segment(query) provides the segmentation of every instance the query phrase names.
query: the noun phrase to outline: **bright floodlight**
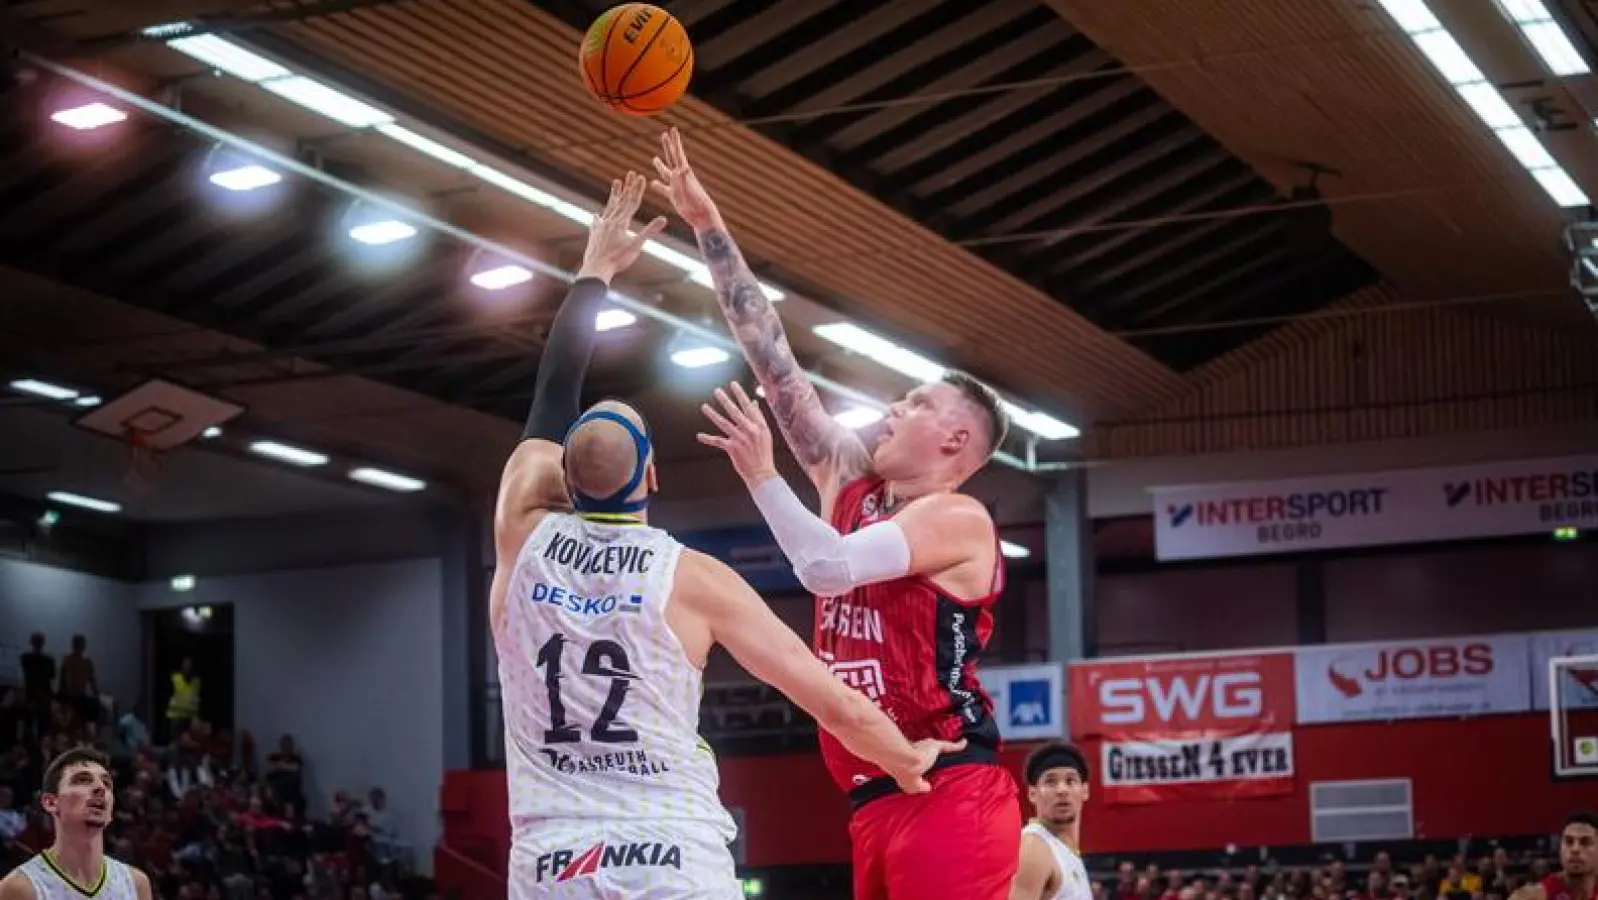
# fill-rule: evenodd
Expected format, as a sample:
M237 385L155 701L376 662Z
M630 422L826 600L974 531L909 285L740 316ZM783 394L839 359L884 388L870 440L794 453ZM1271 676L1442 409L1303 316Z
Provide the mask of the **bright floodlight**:
M384 220L354 226L349 231L349 236L358 242L373 246L380 246L408 239L416 235L417 231L412 225L396 220Z
M698 347L674 351L671 356L672 362L684 368L701 368L723 363L730 359L730 355L724 350L716 347Z
M490 269L474 274L470 279L473 284L487 290L501 290L530 281L533 276L533 271L518 265L510 264Z
M398 492L415 492L426 488L426 482L415 478L371 467L363 467L350 470L349 477L353 480L377 487Z
M211 183L231 191L242 192L254 190L276 184L282 181L282 176L278 173L259 165L251 164L217 172L211 175L209 179Z
M1031 555L1031 551L1025 546L1008 541L1001 540L1000 545L1003 556L1007 558L1020 559L1026 558Z
M121 505L113 502L65 491L53 491L46 495L48 499L54 502L104 513L115 513L121 511Z
M86 131L127 120L127 113L100 102L95 102L86 105L58 111L52 114L51 119L76 130Z
M70 400L79 396L79 392L73 389L33 379L19 379L11 382L10 386L13 390L52 400Z
M833 418L839 423L850 429L860 429L876 423L883 419L883 413L879 410L866 407L854 407L834 414Z
M595 323L596 331L602 332L627 327L637 322L637 316L623 309L611 308L602 310L597 314Z
M274 441L257 441L249 445L250 450L256 454L294 465L303 466L318 466L326 464L329 460L326 455Z

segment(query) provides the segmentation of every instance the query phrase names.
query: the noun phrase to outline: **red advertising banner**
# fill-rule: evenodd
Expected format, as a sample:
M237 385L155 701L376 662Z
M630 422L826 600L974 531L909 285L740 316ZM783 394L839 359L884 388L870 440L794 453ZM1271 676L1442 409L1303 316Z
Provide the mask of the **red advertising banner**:
M1288 793L1294 785L1293 727L1295 719L1294 656L1289 652L1114 659L1069 665L1069 712L1073 737L1094 739L1099 748L1096 773L1102 799L1111 803L1149 803L1177 799L1227 799Z

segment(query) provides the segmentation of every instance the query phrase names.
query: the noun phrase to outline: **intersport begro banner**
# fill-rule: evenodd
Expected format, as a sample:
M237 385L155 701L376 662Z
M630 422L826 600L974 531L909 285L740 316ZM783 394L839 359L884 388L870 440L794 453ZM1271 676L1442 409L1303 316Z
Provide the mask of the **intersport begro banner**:
M1160 560L1198 559L1531 534L1563 527L1598 528L1598 455L1450 467L1341 475L1254 483L1152 488L1156 528L1156 553Z
M1287 793L1293 789L1295 700L1293 656L1288 652L1113 659L1070 664L1068 669L1071 731L1074 736L1101 738L1095 769L1096 799L1111 803L1150 803L1176 799L1226 799Z

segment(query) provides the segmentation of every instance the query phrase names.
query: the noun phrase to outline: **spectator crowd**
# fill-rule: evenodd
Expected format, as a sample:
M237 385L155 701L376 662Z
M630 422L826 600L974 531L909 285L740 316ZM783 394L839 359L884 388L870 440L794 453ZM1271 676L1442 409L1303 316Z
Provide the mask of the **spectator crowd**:
M1558 869L1558 862L1534 850L1514 853L1498 845L1474 861L1459 853L1445 862L1433 853L1396 865L1390 853L1381 850L1355 872L1344 860L1327 857L1320 864L1309 866L1249 865L1245 867L1204 870L1163 869L1153 863L1141 869L1131 862L1120 862L1113 876L1093 883L1094 900L1506 900L1521 885L1538 882Z
M326 817L308 817L304 755L289 735L282 736L275 749L261 754L251 733L214 728L198 717L180 719L167 740L157 745L147 722L132 709L119 714L101 700L86 642L80 634L59 667L46 651L44 635L34 634L20 661L23 684L0 686L0 876L51 844L51 823L37 802L45 766L58 754L77 745L91 745L110 757L116 785L116 818L106 834L106 853L147 872L157 897L167 900L393 900L432 897L432 884L414 874L414 854L389 831L387 801L380 787L359 798L341 790L333 796Z

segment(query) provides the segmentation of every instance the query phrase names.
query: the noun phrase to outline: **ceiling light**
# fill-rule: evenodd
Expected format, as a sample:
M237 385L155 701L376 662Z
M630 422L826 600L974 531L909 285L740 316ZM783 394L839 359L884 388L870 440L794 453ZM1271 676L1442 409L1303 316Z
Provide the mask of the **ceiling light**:
M192 32L194 28L189 22L177 21L143 28L140 32L141 36L156 39L165 39Z
M353 480L377 487L399 492L414 492L422 490L426 487L426 482L415 478L371 467L362 467L349 471L349 477Z
M206 64L218 70L251 83L291 77L292 73L286 68L238 45L213 35L197 35L167 41L168 47Z
M730 359L730 355L723 349L716 347L698 347L678 350L671 354L672 362L684 368L700 368L724 363Z
M174 575L170 580L170 589L176 592L186 592L191 591L195 588L196 580L194 575Z
M349 231L349 236L358 242L373 246L380 246L408 239L416 235L417 231L412 225L396 220L383 220L354 226Z
M883 411L867 407L853 407L834 414L833 418L839 423L850 429L860 429L874 424L881 421L884 416Z
M1458 86L1457 91L1490 129L1506 129L1523 127L1523 121L1494 86L1485 82L1478 82Z
M1568 36L1549 11L1542 0L1498 0L1499 8L1518 28L1548 69L1557 76L1564 77L1590 73L1590 68Z
M1001 551L1004 557L1015 559L1021 559L1029 557L1031 553L1030 549L1022 545L1005 540L1001 540L1000 545Z
M1380 0L1382 5L1402 29L1408 33L1414 33L1439 28L1440 24L1423 0Z
M113 502L65 491L53 491L46 495L49 500L62 504L104 513L118 513L122 508L120 504Z
M282 181L282 176L276 172L256 164L251 164L214 173L209 178L211 183L231 191L240 192L249 191L273 185Z
M1406 33L1441 75L1488 126L1505 147L1561 208L1575 208L1589 205L1589 198L1548 151L1533 132L1526 128L1495 86L1491 84L1459 44L1432 13L1424 0L1378 0L1385 10ZM1540 0L1500 0L1500 8L1526 32L1526 24L1554 24ZM1538 49L1550 67L1570 67L1568 58L1558 63L1550 60L1542 45ZM1533 30L1526 39L1547 42L1547 30Z
M941 379L947 371L945 367L847 322L838 322L818 326L813 330L817 335L847 349L867 357L886 367L919 381L929 382Z
M533 272L521 266L512 264L492 268L472 275L470 280L474 285L487 290L501 290L530 281L533 277Z
M274 441L257 441L249 444L249 449L256 454L294 465L310 467L324 465L329 461L326 455Z
M391 115L310 78L296 75L284 78L274 78L259 82L261 87L310 110L351 128L366 128L395 121Z
M58 111L51 115L51 119L59 123L80 131L90 130L127 120L127 113L100 102L95 102L86 105Z
M637 317L630 312L617 308L603 309L597 314L595 323L596 331L602 332L627 327L636 323Z
M19 379L11 382L10 387L16 391L54 400L70 400L79 396L79 392L73 389L33 379Z
M417 133L393 123L385 123L377 126L376 130L386 136L451 167L462 169L471 169L476 163L472 158Z
M540 206L550 208L558 199L546 192L485 165L477 164L468 169L469 173L514 195ZM592 215L588 219L592 222Z
M202 432L201 437L205 439L213 439L222 435L223 431L219 426L209 426Z
M103 401L101 397L90 395L92 396L82 396L78 397L73 401L74 405L87 408L101 405Z
M703 262L658 241L651 240L645 243L643 250L645 254L676 267L688 275L690 281L712 289L715 288L713 277ZM784 299L785 293L761 281L760 285L768 300L775 302Z
M1080 430L1074 426L1041 412L1024 409L1008 401L1001 401L1002 407L1013 424L1046 440L1059 440L1080 437Z

